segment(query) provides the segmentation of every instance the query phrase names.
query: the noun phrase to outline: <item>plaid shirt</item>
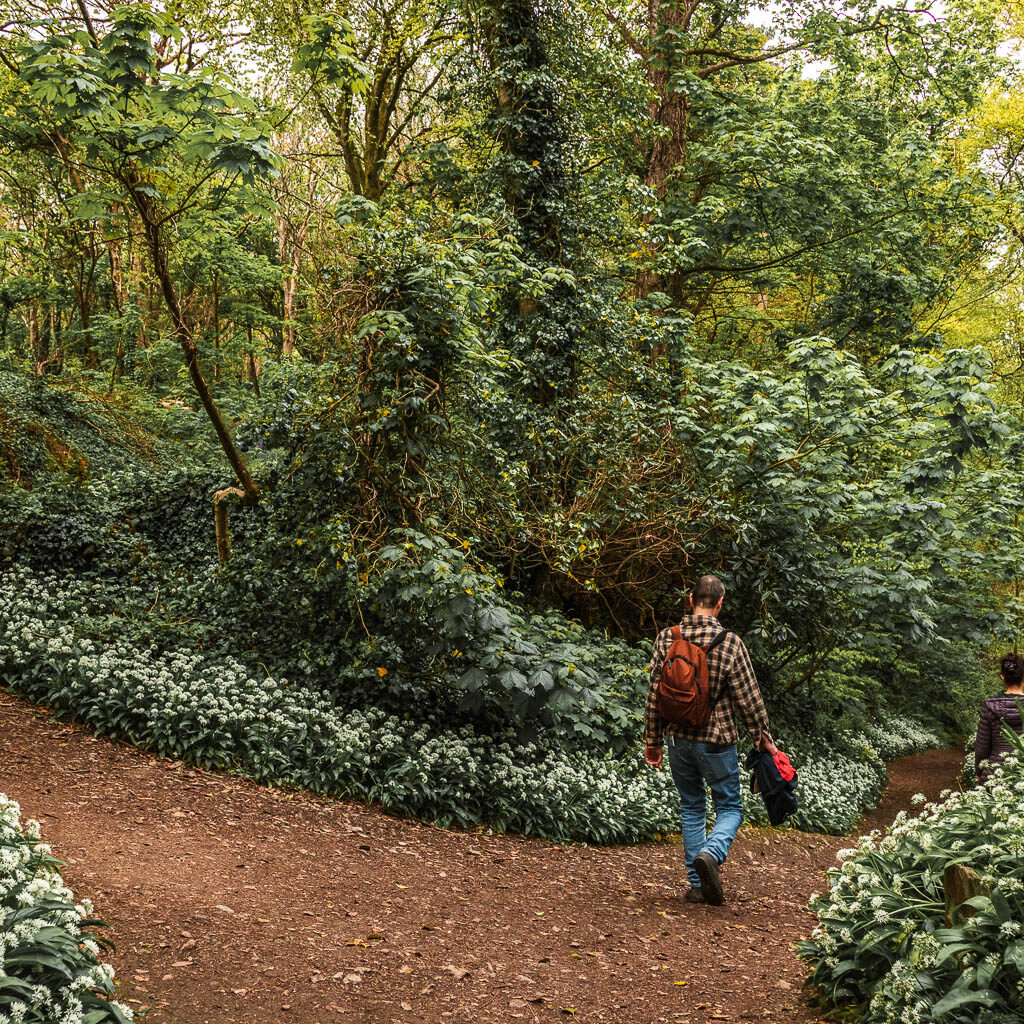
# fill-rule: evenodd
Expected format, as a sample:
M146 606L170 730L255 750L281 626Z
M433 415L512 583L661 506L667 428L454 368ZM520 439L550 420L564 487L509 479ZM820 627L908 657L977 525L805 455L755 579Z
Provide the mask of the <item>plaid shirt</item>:
M712 714L707 727L697 730L665 721L657 712L657 691L665 658L672 642L671 627L659 633L654 643L645 709L645 746L661 749L665 735L726 745L736 743L739 735L736 720L737 711L756 745L762 731L770 736L767 714L748 652L742 640L730 631L707 657L711 688ZM682 636L693 643L705 647L723 630L716 616L689 615L680 622Z

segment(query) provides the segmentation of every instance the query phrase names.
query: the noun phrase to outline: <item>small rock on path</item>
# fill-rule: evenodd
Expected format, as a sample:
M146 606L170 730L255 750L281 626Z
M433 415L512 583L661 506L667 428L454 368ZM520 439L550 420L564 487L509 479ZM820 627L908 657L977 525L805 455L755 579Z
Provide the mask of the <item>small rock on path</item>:
M119 948L113 956L122 1001L152 1008L147 1024L257 1024L293 1020L301 1024L478 1024L575 1020L592 1024L703 1024L708 1021L816 1022L800 993L804 972L791 944L815 925L806 903L847 838L743 829L723 873L728 902L721 909L685 904L682 846L674 843L608 849L568 846L477 832L453 832L388 816L377 809L264 788L234 777L201 771L93 737L81 727L51 721L42 709L0 693L0 790L21 803L24 816L38 818L78 897L91 897ZM963 755L941 750L895 762L884 807L864 821L866 828L881 827L920 790L931 798L954 784Z

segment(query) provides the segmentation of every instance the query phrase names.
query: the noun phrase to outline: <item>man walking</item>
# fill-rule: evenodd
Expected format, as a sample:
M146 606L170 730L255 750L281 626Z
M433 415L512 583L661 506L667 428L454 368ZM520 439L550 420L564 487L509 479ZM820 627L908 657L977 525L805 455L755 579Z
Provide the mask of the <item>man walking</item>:
M737 711L756 746L773 754L776 750L769 731L767 714L745 643L734 633L724 632L718 620L725 596L724 583L712 574L700 578L690 597L692 612L678 625L682 638L706 650L711 706L710 720L702 728L667 722L658 712L658 691L667 654L673 642L672 628L661 631L654 642L645 712L645 760L650 766L661 769L664 741L667 736L671 774L679 793L686 864L691 887L684 898L689 902L720 905L724 900L718 867L723 863L742 820L736 722ZM716 821L709 836L706 832L706 785L712 793Z

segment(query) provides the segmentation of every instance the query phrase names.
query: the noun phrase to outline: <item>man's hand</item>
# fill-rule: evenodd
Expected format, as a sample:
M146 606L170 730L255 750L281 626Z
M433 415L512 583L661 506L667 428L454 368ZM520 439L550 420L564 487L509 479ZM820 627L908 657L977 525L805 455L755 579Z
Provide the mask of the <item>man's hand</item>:
M645 747L644 755L647 765L661 771L663 755L663 748L659 747L649 747Z
M761 751L766 752L773 756L778 752L778 748L774 743L770 735L762 731L759 738L759 742L758 746Z

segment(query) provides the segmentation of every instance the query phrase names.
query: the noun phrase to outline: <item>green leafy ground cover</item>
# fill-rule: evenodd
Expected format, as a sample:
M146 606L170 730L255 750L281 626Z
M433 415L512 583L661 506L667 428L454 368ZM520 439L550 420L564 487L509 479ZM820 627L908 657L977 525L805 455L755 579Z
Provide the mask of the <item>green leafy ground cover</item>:
M19 805L0 793L0 1021L7 1024L127 1024L133 1019L132 1010L114 1001L113 969L98 959L103 941L91 930L103 923L91 919L92 907L86 899L76 904L72 893L61 879L58 862L51 856L49 847L40 842L39 827L35 821L21 822Z
M202 766L236 771L262 782L292 785L335 796L352 796L442 824L486 825L561 840L632 842L677 830L676 797L669 774L644 769L636 742L626 755L568 746L557 735L541 733L524 743L513 728L452 727L442 714L401 715L376 707L345 708L331 693L247 670L238 660L179 649L140 648L116 634L109 620L71 614L76 608L99 612L103 593L91 585L15 570L0 586L0 670L8 688L86 723L98 733L123 738L163 756L183 759ZM790 745L803 779L802 806L793 823L809 830L847 832L878 797L886 775L876 744L890 757L940 743L940 737L904 719L878 725L872 736L851 736L842 751L797 739ZM763 823L766 817L760 799L744 791L746 818ZM634 709L621 709L624 720L636 713Z
M927 806L915 819L901 814L887 834L864 837L856 849L839 852L845 863L831 872L831 890L812 904L821 919L811 941L801 943L801 955L813 966L810 981L826 1001L864 1024L968 1024L1010 1024L1024 1017L1024 744L1015 736L1016 750L988 786L952 794L942 803ZM951 864L967 865L980 875L983 892L956 911L953 922L947 921L943 871Z

